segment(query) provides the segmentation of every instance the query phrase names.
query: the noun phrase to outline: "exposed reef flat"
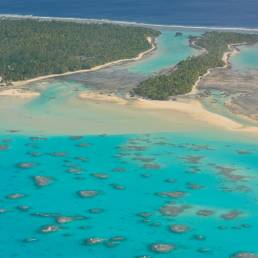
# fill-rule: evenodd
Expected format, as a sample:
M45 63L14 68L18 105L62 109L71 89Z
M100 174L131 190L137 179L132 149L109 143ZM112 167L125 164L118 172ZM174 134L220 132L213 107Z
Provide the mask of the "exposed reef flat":
M225 95L229 97L229 100L225 104L226 108L236 114L244 115L258 121L258 101L257 103L258 95L258 83L257 85L258 77L258 72L253 71L253 72L240 73L231 69L214 69L204 78L203 78L199 84L198 89L204 91L204 94L209 94L210 96L212 90L216 90L220 91Z

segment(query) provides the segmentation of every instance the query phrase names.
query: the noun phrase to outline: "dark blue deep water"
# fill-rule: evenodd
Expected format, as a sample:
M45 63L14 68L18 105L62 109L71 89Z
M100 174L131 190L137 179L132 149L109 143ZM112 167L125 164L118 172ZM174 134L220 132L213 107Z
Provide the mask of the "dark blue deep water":
M19 14L29 14L41 16L81 17L82 18L101 18L152 23L165 24L190 25L216 26L249 27L258 27L258 0L0 0L0 13Z

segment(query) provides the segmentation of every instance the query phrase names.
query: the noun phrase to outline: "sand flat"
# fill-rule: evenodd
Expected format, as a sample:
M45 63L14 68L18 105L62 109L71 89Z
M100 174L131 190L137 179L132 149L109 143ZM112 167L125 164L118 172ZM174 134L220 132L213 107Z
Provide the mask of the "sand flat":
M27 90L21 89L11 88L13 89L9 89L1 91L0 92L0 96L16 97L27 98L31 98L36 97L40 95L40 93Z

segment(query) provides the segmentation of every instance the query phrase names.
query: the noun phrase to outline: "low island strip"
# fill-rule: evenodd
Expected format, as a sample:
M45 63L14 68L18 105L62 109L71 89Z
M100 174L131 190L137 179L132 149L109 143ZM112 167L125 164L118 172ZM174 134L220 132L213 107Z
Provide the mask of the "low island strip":
M146 98L156 100L167 100L172 96L187 94L195 89L202 77L209 74L210 69L212 69L220 67L225 68L229 67L229 58L235 50L234 46L244 44L250 45L258 43L258 34L252 34L232 32L225 32L211 31L203 34L199 37L191 37L189 40L192 46L207 51L202 51L202 54L190 57L178 63L174 69L172 69L169 73L156 75L141 82L131 93L133 96L137 95Z
M125 62L138 60L155 49L155 38L159 36L160 32L149 28L108 23L80 23L71 21L67 22L53 20L6 18L0 18L0 25L1 34L0 41L0 85L3 86L19 85L53 77L88 71L94 71L108 66Z

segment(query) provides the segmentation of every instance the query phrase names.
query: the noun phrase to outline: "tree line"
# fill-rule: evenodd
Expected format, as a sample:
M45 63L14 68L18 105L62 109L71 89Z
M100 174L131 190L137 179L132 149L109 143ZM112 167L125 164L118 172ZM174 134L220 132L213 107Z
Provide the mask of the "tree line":
M1 33L0 40L0 75L4 82L30 79L39 76L66 72L89 68L109 62L121 59L131 58L136 56L141 52L147 50L150 46L145 37L157 37L159 32L151 29L138 27L110 24L84 23L61 21L46 21L31 19L3 19L0 20L0 29Z
M217 67L223 67L224 65L222 58L224 54L228 49L229 44L241 43L252 44L258 43L258 35L252 34L247 34L231 32L218 32L214 31L204 33L201 37L197 38L190 37L191 43L194 39L196 46L206 49L207 52L198 56L192 56L178 63L175 69L171 72L167 74L159 75L149 78L141 83L132 91L132 95L139 95L146 98L161 100L165 100L172 96L185 94L191 91L194 84L200 76L204 75L209 69Z

